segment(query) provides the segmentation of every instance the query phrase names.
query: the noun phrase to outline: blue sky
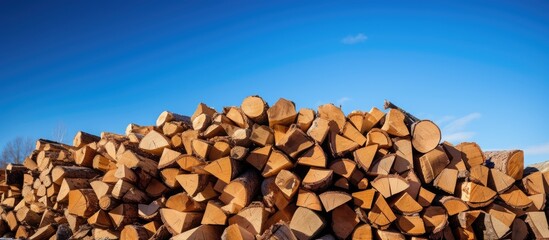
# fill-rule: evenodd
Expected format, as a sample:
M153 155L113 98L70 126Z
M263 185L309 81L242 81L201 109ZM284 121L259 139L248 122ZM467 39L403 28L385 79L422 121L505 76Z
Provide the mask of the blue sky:
M549 96L549 1L275 1L231 1L227 3L208 1L163 1L162 5L148 1L35 1L1 1L0 6L0 97L0 147L16 136L51 138L57 126L63 125L67 130L64 142L70 142L78 129L97 134L102 131L123 132L128 123L153 124L159 113L165 110L191 115L199 101L219 109L227 105L239 105L244 97L257 93L273 104L280 96L295 101L298 107L312 107L331 102L341 105L345 113L357 109L367 110L373 106L381 107L384 99L389 99L419 117L435 120L443 131L443 137L453 142L477 141L483 149L525 149L527 163L549 160L549 129L547 125Z

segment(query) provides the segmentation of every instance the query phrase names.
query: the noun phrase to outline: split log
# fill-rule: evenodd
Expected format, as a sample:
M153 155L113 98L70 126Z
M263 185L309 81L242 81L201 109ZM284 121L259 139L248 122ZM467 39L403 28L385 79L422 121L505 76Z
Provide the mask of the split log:
M305 190L303 189L299 189L298 197L297 198L296 205L299 207L304 207L317 211L322 211L322 206L321 202L319 198L314 192Z
M89 181L89 179L75 178L64 178L60 187L58 191L57 198L57 202L63 202L67 200L69 195L69 192L73 190L82 189L87 189L91 187Z
M296 238L300 240L306 240L314 238L325 226L325 220L320 216L313 211L307 208L298 207L293 216L291 220L289 225Z
M226 228L225 229L222 234L221 237L222 240L230 240L234 239L243 240L254 240L255 236L251 233L246 230L242 227L236 224L231 224L233 225L230 225Z
M290 199L296 194L301 182L299 178L296 175L289 171L285 170L281 170L277 175L275 179L275 183L280 190L287 199Z
M239 162L234 160L229 157L225 157L214 161L205 166L204 170L210 173L216 177L223 182L228 183L237 176L240 172L241 166Z
M271 153L272 148L271 144L266 146L259 148L257 148L251 151L246 158L246 162L247 162L261 172L268 160Z
M392 167L395 161L396 155L394 154L388 154L374 161L372 165L366 173L373 176L388 175L390 174Z
M353 141L359 145L359 146L363 146L366 142L367 139L366 138L351 122L346 122L342 130L341 129L341 134L345 137Z
M371 182L373 188L375 188L383 197L388 198L394 195L406 190L409 186L409 185L406 180L398 175L388 175L386 176L379 176Z
M139 144L139 149L140 149L146 152L157 156L161 156L162 153L164 148L169 148L170 146L170 141L167 137L160 133L154 130L152 130L146 135L141 140Z
M311 137L316 143L321 144L322 144L328 135L328 134L330 127L330 121L322 118L316 118L312 123L312 124L307 131L307 135Z
M448 224L448 216L444 208L443 207L435 206L430 206L424 212L422 217L424 221L425 225L426 231L431 233L434 234L440 233Z
M75 152L75 163L81 166L90 167L94 166L93 165L93 158L94 160L96 154L96 150L86 145L84 146L83 146Z
M297 113L295 109L295 104L292 102L281 97L274 105L270 107L267 111L269 126L272 127L278 125L288 126L292 123L294 123L297 117Z
M476 183L484 186L488 186L488 182L489 174L490 169L487 167L483 165L477 165L470 168L469 180Z
M212 200L208 202L204 212L204 215L201 221L201 224L218 225L226 225L228 217L226 212L222 209L222 202Z
M532 200L528 198L526 194L521 190L515 186L514 186L510 188L510 189L503 193L499 195L499 199L500 198L508 205L515 208L522 209L526 208L532 205Z
M176 161L180 158L182 154L179 152L168 148L164 148L164 149L161 156L157 166L159 170L167 167L172 167L176 165Z
M207 204L198 202L192 198L186 193L185 192L181 192L174 195L170 196L167 200L164 207L176 210L182 212L199 212L204 210L206 205Z
M180 174L175 177L175 178L178 182L188 194L193 195L203 190L207 185L208 180L209 176L208 175L198 174Z
M352 233L355 228L360 222L357 215L347 204L344 204L334 209L331 213L332 225L331 223L332 230L336 236L340 239L346 239Z
M378 148L378 145L374 144L375 145L369 145L362 148L360 148L354 151L353 155L355 160L360 168L364 171L368 171L371 165Z
M274 137L274 133L272 129L268 127L263 125L259 125L255 124L256 125L253 125L251 134L250 139L253 143L259 146L273 145L275 142Z
M307 132L315 118L315 111L311 109L305 108L301 108L299 111L296 123L299 128L304 132Z
M276 150L273 149L270 154L265 166L262 172L262 176L266 178L268 177L275 176L279 172L284 169L288 169L292 167L294 165L293 164L288 157L283 152Z
M545 239L549 238L549 227L546 216L544 212L528 212L527 215L525 222L526 222L531 230L534 234L537 239Z
M396 217L394 213L388 204L385 199L381 194L377 194L376 201L375 199L374 205L371 210L368 214L368 220L372 226L378 229L387 229L391 223L395 221Z
M304 188L307 189L314 191L318 191L324 189L330 185L332 180L333 172L332 170L328 169L315 168L311 168L308 172L304 178L302 182Z
M265 223L269 214L265 209L264 205L260 202L252 202L251 204L241 210L234 216L229 219L229 225L236 224L243 228L249 232L255 235L262 233L265 228L264 222Z
M223 190L223 191L219 197L219 200L226 204L223 208L226 212L234 214L246 206L250 203L256 191L259 186L259 177L257 173L253 170L249 170L245 172L237 178L231 181Z
M530 174L522 179L522 184L525 190L528 195L543 194L545 194L544 179L543 175L542 173L538 171L539 172L534 172Z
M425 234L426 232L423 218L421 216L417 215L402 215L404 216L399 216L395 222L398 228L403 234L411 236L417 236Z
M202 225L186 231L180 234L176 235L171 238L174 240L192 240L213 239L221 239L222 235L222 231L223 229L218 226L204 225Z
M120 239L123 240L142 240L149 239L150 236L148 232L143 226L135 225L125 225L120 234Z
M424 183L431 183L449 163L449 159L445 152L441 147L437 147L426 153L419 158L416 164L415 169L421 170L419 172L420 177Z
M352 235L352 239L355 240L369 240L373 239L372 229L369 224L359 224L355 229Z
M344 126L346 121L346 117L341 109L330 103L331 104L326 104L319 106L317 110L318 114L319 117L328 120L333 121L335 122L337 126L339 131L341 131L342 130Z
M137 206L134 204L120 204L120 205L116 207L110 211L108 213L112 221L113 226L117 229L119 229L126 225L130 224L136 221L138 217L138 213Z
M492 202L496 196L496 192L487 187L477 184L473 182L463 182L458 188L458 196L471 207L475 208L482 207L486 206Z
M276 143L276 147L281 150L292 158L296 158L298 154L311 147L314 145L314 142L308 138L306 134L294 124L292 124L284 136Z
M387 132L388 134L399 137L404 137L409 135L410 133L407 126L405 125L404 121L405 117L403 113L397 109L390 109L388 113L385 116L385 121L381 129Z
M487 160L494 164L494 168L508 175L516 180L520 180L523 176L524 164L524 152L521 150L509 150L505 151L491 151L483 152Z
M403 192L392 198L389 204L394 210L405 215L409 215L418 213L422 211L423 207L406 192Z
M426 207L430 206L436 195L432 192L422 187L421 186L417 197L417 201L421 206Z
M253 123L251 121L244 113L240 108L236 107L224 107L223 111L225 115L232 123L240 128L248 129L252 127Z
M87 218L94 214L99 208L99 201L96 196L92 189L79 189L77 190L73 190L69 192L69 198L68 207L69 213L79 216Z
M338 191L326 191L319 195L319 197L323 205L326 212L329 212L338 207L344 204L352 199L352 196L347 193Z
M471 142L464 142L457 145L456 148L457 149L462 152L462 158L466 164L469 168L479 165L483 164L486 158L485 157L483 152L478 144Z
M54 168L53 169L51 173L52 181L57 184L62 184L63 179L68 178L77 178L90 179L95 177L99 174L98 173L92 169L86 167L68 166L58 166Z
M203 215L202 213L190 212L179 212L179 211L167 208L161 208L160 211L162 221L168 228L172 234L176 235L193 228L199 225Z
M506 191L513 186L515 180L511 177L504 173L496 169L490 169L490 172L488 180L488 186L499 194L500 194Z
M353 201L355 205L361 208L366 209L371 209L372 203L373 203L376 191L373 189L368 189L361 191L352 193Z
M444 197L443 197L439 200L442 205L445 208L448 215L451 216L455 215L461 212L463 212L469 210L469 206L462 200L459 198L451 196L446 196Z
M414 160L413 153L413 149L411 143L410 137L403 137L405 138L399 137L401 138L393 138L393 148L396 155L395 162L393 168L396 172L401 173L401 174L413 168L413 158Z
M392 147L392 141L389 136L386 132L382 130L377 128L373 128L367 133L366 138L367 136L366 146L371 145L377 144L379 148L382 148L387 149Z
M173 121L186 122L189 126L192 119L187 116L185 116L168 111L163 111L158 117L156 121L156 126L159 127L160 127L167 122Z
M457 180L459 172L455 169L445 168L440 173L434 180L433 185L434 186L450 194L454 194L455 189L457 184Z
M271 227L264 232L260 237L261 239L280 240L297 240L297 238L293 233L289 226L286 222L281 221L281 222L276 223L271 225Z
M341 135L334 132L333 132L329 134L330 140L329 145L330 143L330 148L333 156L336 157L343 157L348 154L351 153L360 147L360 145L349 139Z
M112 224L109 216L108 213L102 210L98 210L97 212L87 219L88 224L89 224L94 227L108 229L112 227Z

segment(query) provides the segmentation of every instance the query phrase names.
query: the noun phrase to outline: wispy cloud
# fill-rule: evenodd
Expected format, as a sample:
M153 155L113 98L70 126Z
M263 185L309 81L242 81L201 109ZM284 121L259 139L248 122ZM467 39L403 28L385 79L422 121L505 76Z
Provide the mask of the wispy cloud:
M549 143L543 143L545 144L536 145L528 147L524 149L525 154L532 155L544 155L549 154Z
M467 141L473 138L476 133L472 131L467 131L466 128L472 121L477 119L481 117L481 113L471 113L467 115L459 118L451 116L444 116L441 120L437 121L440 126L444 123L448 123L442 128L443 136L443 140L451 142L456 143Z
M340 105L346 102L351 100L351 98L347 97L343 97L339 99L338 99L336 103L339 105Z
M450 122L444 127L444 131L449 132L454 132L461 131L472 121L481 117L481 113L472 113L463 117L455 119Z
M350 44L348 45L360 43L366 41L368 38L365 34L361 33L359 33L355 35L349 35L343 38L341 41L344 44Z

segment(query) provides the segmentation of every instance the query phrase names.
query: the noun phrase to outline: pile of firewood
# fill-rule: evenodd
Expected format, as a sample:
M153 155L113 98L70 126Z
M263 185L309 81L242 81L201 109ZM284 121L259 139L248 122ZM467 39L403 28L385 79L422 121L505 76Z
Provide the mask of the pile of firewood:
M243 101L240 107L227 107L220 112L200 103L191 118L166 111L160 114L154 126L129 125L124 135L104 132L99 136L83 132L76 134L72 146L47 140L38 140L35 151L20 165L8 165L4 182L0 184L1 198L0 236L34 239L275 239L416 239L439 238L450 239L549 238L549 230L545 205L549 176L539 172L524 173L524 156L521 150L484 152L476 143L467 142L456 145L441 141L441 131L432 121L419 119L387 101L385 106L387 113L373 107L369 112L354 111L346 116L339 107L328 103L315 110L304 108L297 110L293 102L281 98L271 107L259 96L250 96Z

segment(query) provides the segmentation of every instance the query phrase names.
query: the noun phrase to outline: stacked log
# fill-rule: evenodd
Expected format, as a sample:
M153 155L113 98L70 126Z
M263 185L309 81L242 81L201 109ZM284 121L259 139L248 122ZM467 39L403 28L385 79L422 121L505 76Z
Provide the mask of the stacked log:
M72 145L39 139L34 150L25 160L23 165L9 165L5 172L5 181L0 184L1 196L0 234L6 237L37 239L354 239L418 239L437 238L452 239L549 238L547 219L546 197L549 174L533 171L523 172L524 156L521 150L484 152L476 143L468 142L455 145L441 141L441 131L433 121L419 119L388 101L385 105L386 112L373 107L369 112L354 111L347 115L338 107L332 104L321 105L316 111L305 108L297 110L293 102L282 98L270 107L260 96L249 96L238 106L227 107L219 112L201 103L190 117L167 111L160 114L153 126L128 125L125 134L103 132L99 135L77 132Z

